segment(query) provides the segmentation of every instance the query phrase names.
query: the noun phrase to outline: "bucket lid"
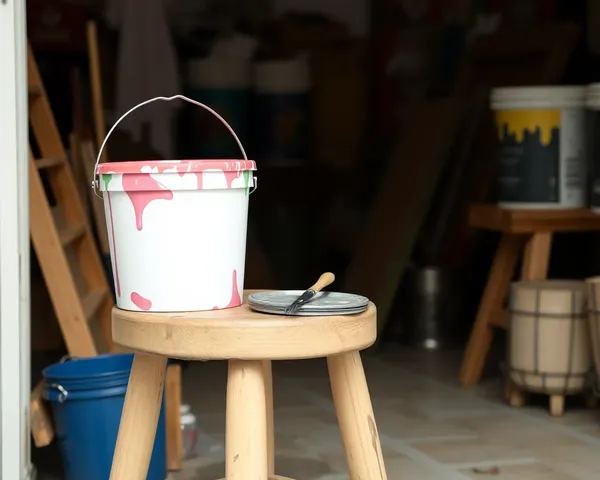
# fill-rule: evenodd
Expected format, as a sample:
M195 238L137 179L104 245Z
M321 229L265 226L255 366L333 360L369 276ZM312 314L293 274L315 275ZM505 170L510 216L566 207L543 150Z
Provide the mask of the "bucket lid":
M587 88L583 86L528 86L526 87L504 87L494 88L491 93L490 98L492 108L506 108L510 105L513 108L562 108L583 106L585 101Z
M215 159L197 160L146 160L102 163L97 166L97 174L122 174L145 173L198 173L210 170L220 170L224 172L256 171L256 162L252 160Z
M584 281L570 280L542 280L540 281L522 281L514 282L511 286L509 309L514 312L521 312L538 313L550 315L562 315L569 316L574 314L581 315L585 312L586 289Z

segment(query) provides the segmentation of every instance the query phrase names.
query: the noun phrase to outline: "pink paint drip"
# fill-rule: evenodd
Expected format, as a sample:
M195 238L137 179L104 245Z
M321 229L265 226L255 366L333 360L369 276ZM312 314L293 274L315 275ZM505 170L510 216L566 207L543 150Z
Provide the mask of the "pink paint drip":
M157 181L149 174L129 174L123 175L122 180L123 188L132 203L135 213L137 230L141 231L143 227L143 212L150 202L160 199L171 200L173 197L173 192Z
M115 238L114 223L112 209L111 196L109 191L107 191L109 210L111 225L111 230L112 244L113 248L115 284L117 296L120 297L121 293L120 280L119 275L116 244Z
M225 308L230 308L239 306L242 303L240 295L238 290L237 279L237 272L234 268L233 272L232 287L232 294L231 299L229 303Z
M132 292L130 296L131 301L139 308L144 311L146 311L150 310L152 306L152 302L150 300L143 297L139 294L136 292Z
M229 172L224 172L226 179L228 188L231 190L233 181L241 176L243 172L241 171L227 171Z
M239 292L237 282L237 271L233 269L232 288L231 301L224 307L224 309L228 308L232 308L240 306L242 302ZM211 310L220 310L219 306L214 306Z
M197 178L197 186L198 190L202 190L203 188L203 173L201 172L196 172L195 174Z

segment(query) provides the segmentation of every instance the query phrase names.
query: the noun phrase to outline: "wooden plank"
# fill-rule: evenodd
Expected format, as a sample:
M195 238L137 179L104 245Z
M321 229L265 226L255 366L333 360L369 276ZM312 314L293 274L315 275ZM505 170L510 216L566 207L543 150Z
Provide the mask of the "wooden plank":
M106 128L104 114L102 85L100 67L100 56L99 52L96 21L89 21L86 25L86 29L89 63L89 67L91 82L92 104L96 137L96 143L99 149L106 136ZM107 149L104 148L101 160L102 163L107 161ZM108 253L108 249L107 251L103 253Z
M62 157L51 157L49 158L43 158L35 160L35 164L38 169L42 169L58 167L64 165L66 162L66 158Z
M397 150L384 174L378 195L372 208L371 213L358 241L355 255L348 269L344 287L346 291L362 294L370 298L378 306L378 332L383 330L406 264L410 256L417 236L432 198L433 192L462 117L462 102L458 99L452 98L425 102L416 112L402 137Z
M108 233L104 210L103 200L96 195L91 187L87 189L88 200L92 211L92 215L98 238L100 245L100 251L109 253L109 248ZM84 139L81 143L81 159L84 170L89 173L90 180L95 167L96 155L96 150L92 141Z
M30 421L32 434L35 446L39 448L49 445L52 441L54 437L54 430L51 418L44 404L43 397L43 383L40 382L31 393L30 402Z

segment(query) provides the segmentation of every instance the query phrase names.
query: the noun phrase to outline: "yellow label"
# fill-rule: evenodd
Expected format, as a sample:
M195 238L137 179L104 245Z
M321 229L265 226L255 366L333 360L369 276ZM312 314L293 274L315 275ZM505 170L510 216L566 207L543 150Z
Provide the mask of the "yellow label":
M542 145L548 146L552 139L552 129L560 129L561 114L561 110L545 110L501 110L495 112L498 135L500 142L504 140L505 133L515 137L515 140L520 144L523 140L525 133L535 134L538 128L540 131L540 138Z

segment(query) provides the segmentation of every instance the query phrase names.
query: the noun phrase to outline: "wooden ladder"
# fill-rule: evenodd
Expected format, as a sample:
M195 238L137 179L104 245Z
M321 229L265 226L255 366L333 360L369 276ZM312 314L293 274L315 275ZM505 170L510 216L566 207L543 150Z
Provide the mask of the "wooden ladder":
M30 228L31 238L60 327L69 354L78 357L87 357L115 350L111 333L111 312L114 302L99 253L86 216L81 200L32 50L28 45L28 81L30 126L41 158L34 158L31 141L29 158L30 218ZM53 440L53 430L41 399L42 389L39 384L31 394L31 422L33 435L36 446L45 446ZM51 206L50 194L54 199L55 206ZM43 185L47 179L48 191Z
M30 144L30 226L31 238L60 327L69 354L78 357L86 357L118 350L112 340L111 325L111 312L114 302L106 277L99 252L90 228L81 199L44 87L31 47L28 45L28 79L30 124L41 158L35 160ZM167 370L166 397L167 461L170 471L181 469L183 456L180 417L181 389L181 366L172 363ZM32 433L36 447L47 446L53 439L54 431L42 397L44 387L41 383L32 391L30 409ZM53 208L44 186L43 177L48 181L50 193L54 198L56 204ZM92 174L90 170L90 186Z

